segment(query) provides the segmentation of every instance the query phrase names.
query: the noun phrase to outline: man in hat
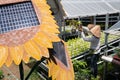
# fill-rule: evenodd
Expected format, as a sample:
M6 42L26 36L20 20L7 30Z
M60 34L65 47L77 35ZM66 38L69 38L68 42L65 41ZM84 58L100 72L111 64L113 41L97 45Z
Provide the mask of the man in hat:
M101 32L100 25L96 25L90 29L90 34L91 32L92 36L88 38L89 37L86 37L83 31L82 27L77 30L81 31L81 36L83 39L84 40L90 42L90 46L89 55L91 58L90 63L88 65L90 66L91 72L94 76L95 78L97 75L97 63L99 55L98 53L100 52L100 48L99 50L100 46L100 40Z

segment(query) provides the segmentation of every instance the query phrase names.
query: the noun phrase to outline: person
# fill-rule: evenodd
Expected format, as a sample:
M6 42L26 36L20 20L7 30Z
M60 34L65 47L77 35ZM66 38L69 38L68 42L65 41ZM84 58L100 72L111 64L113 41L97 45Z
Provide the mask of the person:
M100 25L96 25L94 26L90 29L90 33L93 35L90 37L86 37L83 31L83 28L81 27L77 30L81 31L81 37L82 37L84 41L90 42L89 56L91 58L87 59L91 61L88 63L87 63L89 66L91 70L91 72L95 78L97 75L97 62L99 57L100 47L100 42L101 30Z

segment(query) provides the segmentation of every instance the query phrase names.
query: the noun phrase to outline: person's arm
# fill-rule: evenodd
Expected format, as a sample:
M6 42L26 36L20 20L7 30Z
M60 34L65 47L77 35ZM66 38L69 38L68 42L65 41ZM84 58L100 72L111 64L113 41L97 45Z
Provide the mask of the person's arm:
M90 42L92 42L92 38L89 38L85 37L85 35L83 31L83 27L81 26L80 25L78 29L81 33L81 38L82 36L83 40Z
M81 33L81 38L82 36L83 40L90 42L92 42L92 38L87 38L85 35L83 31Z
M90 32L90 31L88 27L83 27L83 31Z

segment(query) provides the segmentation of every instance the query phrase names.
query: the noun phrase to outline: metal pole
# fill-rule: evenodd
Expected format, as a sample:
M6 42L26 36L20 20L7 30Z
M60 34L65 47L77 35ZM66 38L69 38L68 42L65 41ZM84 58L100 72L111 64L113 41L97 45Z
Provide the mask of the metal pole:
M45 60L45 58L43 58L39 61L37 61L30 71L26 78L24 79L27 80L28 80L33 71L37 68L35 67L39 67L38 66L41 62Z
M120 13L118 13L118 22L120 19ZM119 43L119 49L120 47L120 41Z
M94 21L93 20L94 24L95 26L96 24L96 16L93 17Z
M19 66L20 78L20 80L24 80L24 70L22 62L22 60Z
M66 35L65 28L65 23L66 25L65 20L63 20L63 31L64 29L63 34L63 39L65 42L66 38L65 33Z
M120 47L120 41L119 43L119 49Z
M120 13L118 13L118 22L120 19Z
M80 33L78 29L78 38L80 38ZM79 16L78 21L80 21L80 17ZM80 25L80 24L79 23L79 25Z
M106 79L107 66L108 63L106 62L105 61L104 65L104 71L103 76L103 80L107 80ZM105 29L106 30L107 30L109 25L109 14L106 14ZM108 41L108 34L105 34L105 45L108 46L108 43L107 45ZM104 55L107 56L108 55L107 50L107 49L106 47Z

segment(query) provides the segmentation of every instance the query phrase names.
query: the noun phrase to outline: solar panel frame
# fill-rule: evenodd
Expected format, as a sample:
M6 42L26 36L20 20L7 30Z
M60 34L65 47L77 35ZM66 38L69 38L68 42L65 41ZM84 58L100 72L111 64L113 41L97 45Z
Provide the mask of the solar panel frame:
M13 3L15 4L0 5L0 34L6 33L12 31L21 29L28 28L30 27L39 25L40 23L37 16L31 1L25 1L27 2Z

